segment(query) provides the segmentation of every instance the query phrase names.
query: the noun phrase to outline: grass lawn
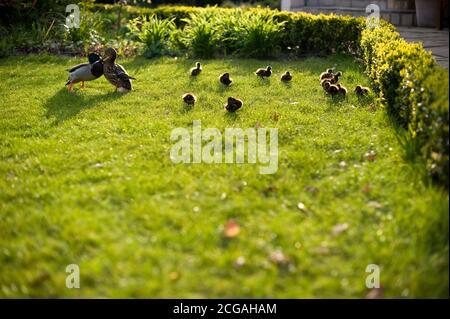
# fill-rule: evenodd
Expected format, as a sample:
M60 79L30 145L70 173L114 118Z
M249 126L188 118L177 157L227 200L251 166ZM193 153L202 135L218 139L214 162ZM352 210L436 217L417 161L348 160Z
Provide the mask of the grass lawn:
M65 91L66 69L83 60L49 56L14 57L0 60L0 297L311 297L364 297L369 290L365 286L367 264L380 264L384 297L448 297L448 193L430 185L422 175L422 162L406 160L403 135L390 121L383 109L376 108L373 96L360 102L352 92L345 101L335 101L325 95L318 82L318 74L331 65L345 73L341 81L350 91L358 84L369 84L360 67L352 58L337 55L327 58L311 58L299 61L215 60L204 61L204 72L195 80L187 75L195 61L169 58L148 60L142 58L119 60L137 80L132 93L121 95L103 77L70 94ZM275 175L260 175L257 164L173 164L169 158L171 129L190 126L198 118L203 128L252 127L256 125L279 128L279 169ZM80 265L81 289L67 289L65 267L73 263ZM244 99L245 106L235 114L227 114L222 107L229 95ZM231 239L223 237L223 226L231 218L241 225L240 235ZM275 75L267 81L258 80L251 72L269 64L273 66ZM198 95L198 102L191 110L183 105L180 95L190 91ZM217 80L218 74L229 70L236 84L229 88L222 87ZM289 68L295 77L290 85L281 84L278 76ZM376 161L370 161L363 154L376 151ZM285 263L269 258L276 252ZM304 211L298 208L299 201L305 205Z

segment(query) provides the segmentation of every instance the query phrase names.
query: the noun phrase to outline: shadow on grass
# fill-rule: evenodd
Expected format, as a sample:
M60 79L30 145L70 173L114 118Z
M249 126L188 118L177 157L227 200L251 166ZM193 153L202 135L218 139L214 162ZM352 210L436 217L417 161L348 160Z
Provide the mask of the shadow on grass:
M46 115L47 118L55 118L54 125L58 125L75 116L83 110L91 108L102 102L115 100L122 97L125 94L121 93L112 92L104 94L93 95L87 96L79 93L79 90L75 89L72 93L68 92L66 88L62 88L54 95L48 99L44 106L47 110Z

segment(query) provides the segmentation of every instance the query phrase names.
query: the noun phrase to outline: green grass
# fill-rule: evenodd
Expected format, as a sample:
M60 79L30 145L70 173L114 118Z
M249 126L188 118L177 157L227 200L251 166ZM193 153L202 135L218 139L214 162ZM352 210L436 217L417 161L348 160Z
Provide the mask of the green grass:
M380 264L384 297L448 297L448 193L431 186L422 173L422 163L404 159L406 152L401 142L404 135L390 121L383 109L374 107L373 96L361 102L351 93L346 101L334 101L323 93L317 79L319 72L332 65L345 72L341 82L351 90L358 84L369 84L359 65L349 57L310 58L302 61L215 60L204 61L204 72L194 81L186 74L195 61L169 59L147 60L140 58L120 61L136 79L134 92L124 95L113 93L113 87L102 78L71 94L65 91L66 68L82 60L50 56L29 56L0 59L0 297L363 297L367 294L365 269L368 264ZM279 169L275 175L260 175L257 164L173 164L169 159L171 130L176 127L190 127L195 119L201 119L203 128L250 127L257 125L279 128ZM67 289L65 267L72 263L79 264L81 273L81 289ZM245 107L233 115L226 114L222 106L229 95L244 99ZM223 238L222 227L231 217L241 225L241 233L234 239ZM276 75L266 82L258 79L251 73L257 68L271 63ZM185 108L180 96L191 90L200 99L194 109ZM236 84L229 88L221 88L216 77L226 70L230 71ZM273 262L267 257L278 249L291 260L288 267ZM291 85L280 84L279 75L287 69L293 71L294 79ZM350 227L339 234L333 234L333 226L345 223ZM363 155L372 149L377 153L376 162L367 161ZM243 267L235 267L238 256L246 258ZM307 213L297 209L299 201L305 204ZM340 161L347 162L347 168L339 168ZM368 183L371 192L362 191Z

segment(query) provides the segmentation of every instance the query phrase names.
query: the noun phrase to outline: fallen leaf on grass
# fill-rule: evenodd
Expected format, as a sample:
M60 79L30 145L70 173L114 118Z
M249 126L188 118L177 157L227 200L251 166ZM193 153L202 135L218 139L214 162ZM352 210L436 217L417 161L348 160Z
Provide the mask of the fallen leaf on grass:
M241 256L237 258L234 264L235 266L235 267L239 268L243 266L244 266L245 262L245 258L242 256Z
M269 256L269 260L274 263L278 265L288 265L290 262L290 258L283 254L284 253L280 250L276 250L272 252L271 252Z
M379 287L381 288L374 288L370 290L367 294L365 298L368 299L378 299L383 297L383 293L384 291L383 287Z
M367 203L367 206L377 209L381 209L383 207L379 202L375 201L371 201Z
M350 226L346 223L342 223L344 224L338 224L334 226L332 231L333 235L338 235L343 232L347 230L349 227Z
M367 185L366 183L362 189L362 192L366 194L370 193L372 191L372 187L370 183L367 183Z
M307 212L306 205L305 207L304 203L300 202L297 204L297 207L300 211L305 212Z
M364 156L366 160L372 162L376 160L376 152L372 150L372 151L367 152Z
M228 220L224 226L224 236L228 238L233 238L239 235L240 231L240 227L238 223L233 220Z
M341 161L339 164L339 166L342 170L343 169L347 168L347 163L345 161Z

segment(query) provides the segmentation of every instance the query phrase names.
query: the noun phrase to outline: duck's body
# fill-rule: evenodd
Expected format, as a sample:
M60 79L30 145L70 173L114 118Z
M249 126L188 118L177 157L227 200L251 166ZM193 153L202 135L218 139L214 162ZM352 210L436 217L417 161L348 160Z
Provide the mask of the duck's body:
M272 69L271 66L267 66L267 68L260 68L255 71L255 74L260 77L264 78L266 77L270 77L272 73Z
M196 67L195 67L190 70L191 76L196 76L200 74L202 70L202 68L200 62L196 62Z
M288 82L292 80L292 76L289 71L286 71L281 77L281 81L286 82Z
M227 104L224 105L224 108L229 112L234 112L241 108L243 105L243 101L232 97L229 97L227 101Z
M194 105L197 100L196 96L191 93L187 93L182 96L184 102L189 105Z
M81 87L84 88L84 81L91 81L97 79L103 75L103 63L101 57L95 53L91 53L88 57L89 63L82 63L75 66L68 70L69 74L69 77L65 85L68 86L68 91L72 91L73 87L73 84L81 82Z
M320 77L320 81L327 79L329 79L333 78L333 70L331 69L327 69L327 71L322 73L321 73Z
M103 61L103 72L105 77L110 83L116 87L116 91L123 92L131 91L132 87L131 80L135 80L135 78L128 75L124 67L119 64L116 64L115 62L117 55L116 51L112 48L108 48L105 52L106 56Z
M330 79L331 83L331 84L335 84L338 83L339 77L342 76L342 72L338 71L340 72L338 72L332 76L331 81Z
M230 86L232 83L233 82L231 78L230 79L230 75L227 71L227 73L223 73L219 78L220 82L225 85L228 86Z
M338 93L345 97L346 96L348 91L347 88L346 88L340 84L335 85L338 87Z
M362 85L357 85L354 91L355 91L356 94L360 96L366 95L370 93L370 89L366 87L360 86Z
M324 90L329 94L333 96L339 94L339 87L336 85L330 83L330 81L325 81L324 84Z

